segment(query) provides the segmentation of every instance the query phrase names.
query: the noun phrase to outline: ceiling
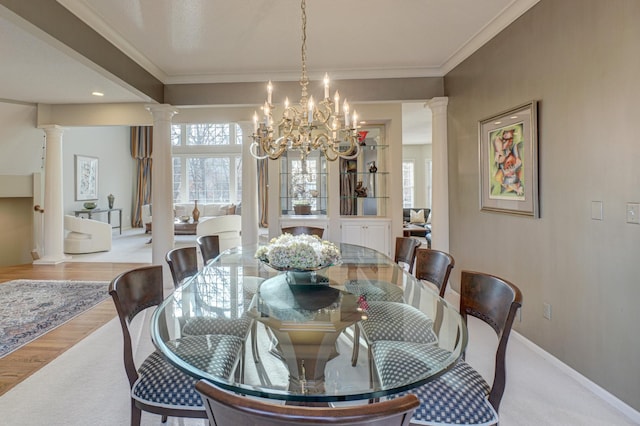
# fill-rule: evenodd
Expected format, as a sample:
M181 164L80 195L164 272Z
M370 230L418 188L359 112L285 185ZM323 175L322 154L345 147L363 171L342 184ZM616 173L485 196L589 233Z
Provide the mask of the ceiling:
M299 79L301 66L301 13L299 0L251 0L239 1L205 0L59 0L57 1L164 84L275 81L295 81ZM334 79L351 79L443 76L539 0L336 0L307 0L307 70L311 79L321 79L325 71ZM0 99L20 102L56 104L114 102L150 102L149 98L126 82L114 76L31 24L0 4ZM416 116L426 115L420 103L406 108ZM106 94L101 99L90 94L97 90Z

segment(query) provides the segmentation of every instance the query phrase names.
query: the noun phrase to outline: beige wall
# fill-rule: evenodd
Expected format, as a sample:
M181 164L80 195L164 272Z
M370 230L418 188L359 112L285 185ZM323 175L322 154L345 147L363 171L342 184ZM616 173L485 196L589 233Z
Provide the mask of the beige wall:
M636 0L543 0L445 77L445 93L449 97L448 122L451 229L451 251L456 260L455 282L463 268L484 271L502 276L520 286L524 295L522 322L514 324L519 332L636 409L640 409L640 341L637 331L640 315L640 225L625 224L625 203L640 200L640 143L637 138L640 91L640 2ZM540 220L478 211L478 120L531 100L539 100ZM604 221L591 220L591 201L603 201ZM543 319L544 302L552 304L552 320Z
M22 197L18 198L0 198L0 266L6 266L32 263L31 252L33 248L33 199L30 197Z
M432 159L432 144L421 144L417 145L403 145L402 150L402 160L414 160L414 203L413 207L418 207L431 208L431 203L426 201L428 197L427 190L427 178L426 161Z

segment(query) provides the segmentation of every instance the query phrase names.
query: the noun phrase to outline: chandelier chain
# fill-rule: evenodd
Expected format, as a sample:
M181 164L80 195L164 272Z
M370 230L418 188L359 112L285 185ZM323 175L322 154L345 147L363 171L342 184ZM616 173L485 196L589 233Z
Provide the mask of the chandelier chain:
M301 51L302 73L300 83L302 87L302 95L301 102L306 104L308 95L307 91L308 79L306 65L306 21L307 23L306 14L306 0L302 0L301 3L302 25L302 40Z

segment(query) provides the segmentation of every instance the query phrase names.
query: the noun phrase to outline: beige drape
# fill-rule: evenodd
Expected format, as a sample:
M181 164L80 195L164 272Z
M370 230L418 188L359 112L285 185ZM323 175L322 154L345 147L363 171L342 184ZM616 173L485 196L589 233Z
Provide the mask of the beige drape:
M141 217L142 205L151 203L152 175L152 161L153 137L153 126L139 126L131 127L130 136L131 155L136 161L136 187L132 209L132 227L142 227L143 225Z

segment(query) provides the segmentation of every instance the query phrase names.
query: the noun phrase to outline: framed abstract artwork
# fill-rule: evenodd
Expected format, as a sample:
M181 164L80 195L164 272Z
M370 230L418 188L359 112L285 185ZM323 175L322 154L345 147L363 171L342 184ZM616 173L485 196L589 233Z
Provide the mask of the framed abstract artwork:
M484 211L499 212L539 218L538 187L538 148L537 125L537 100L525 104L479 121L480 208Z
M98 200L98 158L80 155L75 155L75 198L77 201L90 200Z

